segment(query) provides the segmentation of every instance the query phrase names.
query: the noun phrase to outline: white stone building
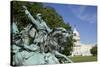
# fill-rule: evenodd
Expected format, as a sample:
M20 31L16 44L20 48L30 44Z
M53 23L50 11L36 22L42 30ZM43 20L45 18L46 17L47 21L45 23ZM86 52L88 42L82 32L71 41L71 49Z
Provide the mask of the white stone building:
M73 32L74 36L73 34L73 39L77 40L74 42L74 44L73 51L71 56L91 56L93 54L90 53L90 49L95 45L89 44L84 44L80 42L80 35L76 28L74 28Z

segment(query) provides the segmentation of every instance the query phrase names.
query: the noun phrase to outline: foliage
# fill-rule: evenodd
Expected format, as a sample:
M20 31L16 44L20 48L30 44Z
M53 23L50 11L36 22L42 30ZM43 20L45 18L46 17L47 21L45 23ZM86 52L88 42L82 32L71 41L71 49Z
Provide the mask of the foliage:
M93 56L97 56L97 46L94 46L91 50L90 49L91 53Z
M32 21L29 21L29 20L25 14L22 7L24 4L30 12L34 18L35 18L35 17L37 13L41 13L42 15L42 17L47 24L50 28L61 27L63 27L70 33L68 34L72 34L72 30L70 24L68 23L65 24L62 17L58 14L54 8L46 6L43 5L43 3L39 3L38 1L38 3L34 2L35 3L24 1L19 1L21 2L17 1L12 1L11 4L11 13L12 17L11 15L12 21L17 21L17 24L19 28L19 30L21 30L26 26L28 25L26 24L30 24L28 23ZM64 51L61 53L67 54L65 55L70 55L72 50L73 42L72 36L71 36L67 38L67 44Z

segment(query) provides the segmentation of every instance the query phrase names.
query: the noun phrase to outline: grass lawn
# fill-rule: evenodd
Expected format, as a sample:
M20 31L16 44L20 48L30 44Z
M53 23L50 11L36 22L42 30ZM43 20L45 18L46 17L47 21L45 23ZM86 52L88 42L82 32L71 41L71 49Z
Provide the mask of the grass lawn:
M70 59L74 62L88 62L97 61L97 56L73 56L75 57L70 57Z

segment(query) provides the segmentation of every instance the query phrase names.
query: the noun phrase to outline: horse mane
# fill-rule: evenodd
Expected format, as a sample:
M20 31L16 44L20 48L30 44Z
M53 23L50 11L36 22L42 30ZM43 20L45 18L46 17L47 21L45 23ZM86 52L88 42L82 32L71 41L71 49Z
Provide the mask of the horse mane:
M47 35L47 39L45 40L43 44L44 44L44 49L46 52L48 51L52 52L50 51L55 50L59 51L62 44L60 42L60 38L63 36L61 34L57 33L55 35L53 34L57 31L55 30L52 31L52 32Z

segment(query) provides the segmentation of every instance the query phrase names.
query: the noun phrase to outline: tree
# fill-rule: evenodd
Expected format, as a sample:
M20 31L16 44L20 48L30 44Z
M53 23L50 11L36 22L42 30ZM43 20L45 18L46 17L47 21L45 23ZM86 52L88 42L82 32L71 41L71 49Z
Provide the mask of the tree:
M90 49L91 53L93 56L97 56L97 46L94 46L91 50Z
M37 13L41 13L42 15L43 20L44 18L44 22L45 20L47 24L50 28L63 27L67 30L69 34L72 34L72 29L69 23L64 23L63 18L58 14L54 8L46 6L43 6L43 3L39 3L38 1L38 3L34 2L33 3L31 2L19 1L21 2L17 1L12 1L11 4L11 17L13 20L11 21L15 21L19 22L17 23L19 30L22 30L26 25L27 27L27 23L28 25L30 21L31 22L27 17L24 12L22 6L25 5L30 12L34 18L35 18L35 17ZM71 36L67 38L67 41L65 49L62 53L66 55L70 55L72 50L73 42L72 36Z

